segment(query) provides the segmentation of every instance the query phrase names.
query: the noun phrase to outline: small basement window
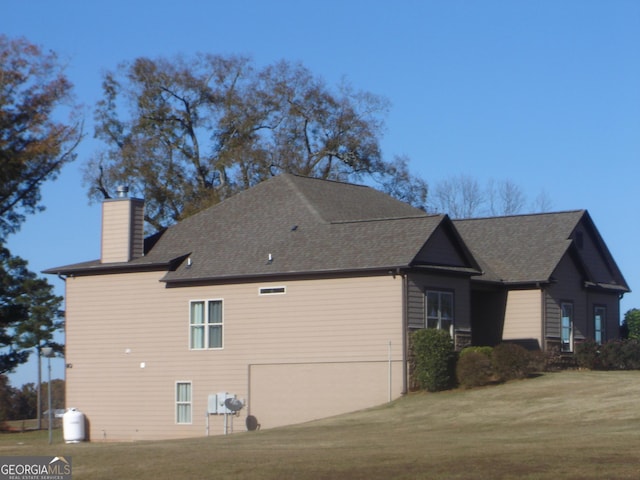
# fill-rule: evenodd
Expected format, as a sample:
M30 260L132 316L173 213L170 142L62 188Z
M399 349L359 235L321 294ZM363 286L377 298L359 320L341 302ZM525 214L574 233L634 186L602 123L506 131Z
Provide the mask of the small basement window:
M279 287L263 287L259 289L259 295L268 295L285 294L286 292L286 287L282 286L277 286Z

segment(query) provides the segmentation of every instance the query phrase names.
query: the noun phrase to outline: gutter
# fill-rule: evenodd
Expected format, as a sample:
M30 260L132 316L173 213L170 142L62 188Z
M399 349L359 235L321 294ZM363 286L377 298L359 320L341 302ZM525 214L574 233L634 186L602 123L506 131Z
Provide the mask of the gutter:
M333 278L334 277L343 277L381 275L397 274L406 265L398 265L365 268L316 270L294 271L282 271L251 273L242 273L226 275L176 278L171 278L168 274L159 281L167 284L168 287L177 287L193 285L214 284L233 282L237 282L264 281L264 279L291 279L312 277L316 278L321 277Z
M174 259L168 260L144 262L145 261L137 261L110 263L99 263L98 261L88 262L81 264L72 265L47 269L42 271L42 273L56 275L61 278L64 276L67 277L121 273L130 273L141 272L170 270L183 261L185 257L179 257Z

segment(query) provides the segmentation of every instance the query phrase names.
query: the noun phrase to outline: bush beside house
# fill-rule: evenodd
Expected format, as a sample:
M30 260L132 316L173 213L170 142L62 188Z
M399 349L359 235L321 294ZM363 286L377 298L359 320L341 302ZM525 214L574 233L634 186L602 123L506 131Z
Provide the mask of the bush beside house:
M436 329L423 329L417 331L412 335L411 344L414 365L413 372L414 377L420 387L432 392L449 389L455 386L455 371L456 355L452 338L447 331Z
M578 367L593 370L635 370L640 369L640 340L630 338L625 340L613 340L600 345L592 340L587 340L577 345L575 354Z
M471 347L462 351L458 360L456 367L456 377L460 386L469 388L487 385L494 381L494 372L491 359L491 350L489 346L489 353L473 349L475 347Z
M465 348L457 354L454 350L453 343L448 333L442 330L427 329L414 332L411 340L413 359L412 377L415 385L432 392L449 389L458 385L465 388L470 388L526 378L537 372L545 370L545 358L541 352L532 352L517 344L507 343L500 344L493 348L486 346L473 346Z

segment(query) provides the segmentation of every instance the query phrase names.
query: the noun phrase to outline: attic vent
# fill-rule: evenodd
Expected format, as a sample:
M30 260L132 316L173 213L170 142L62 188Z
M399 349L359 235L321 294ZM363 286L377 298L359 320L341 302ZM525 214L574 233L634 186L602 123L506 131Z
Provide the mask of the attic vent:
M285 294L286 292L286 287L282 286L280 287L264 287L259 289L259 295L268 295Z
M576 246L580 249L582 249L584 245L583 231L577 231L575 236L575 240Z

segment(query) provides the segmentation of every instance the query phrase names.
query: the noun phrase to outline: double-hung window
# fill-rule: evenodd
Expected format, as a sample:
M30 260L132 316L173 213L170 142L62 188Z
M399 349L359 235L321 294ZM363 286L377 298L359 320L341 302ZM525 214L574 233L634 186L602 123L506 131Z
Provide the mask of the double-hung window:
M606 307L602 306L594 306L594 339L597 344L602 344L605 339L606 312Z
M561 336L562 352L573 352L573 303L561 303Z
M176 382L176 423L181 424L192 424L192 393L191 389L192 385L191 382Z
M441 329L447 331L453 336L454 316L454 293L450 291L426 290L426 327L429 328Z
M223 346L223 309L222 300L208 300L204 301L192 301L190 304L190 349L221 349Z

